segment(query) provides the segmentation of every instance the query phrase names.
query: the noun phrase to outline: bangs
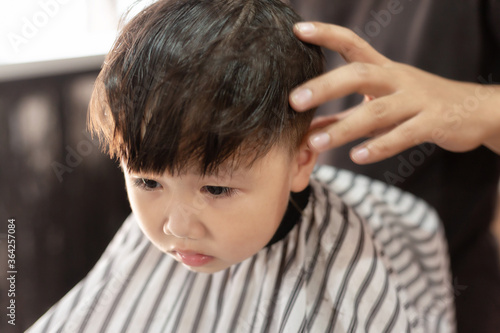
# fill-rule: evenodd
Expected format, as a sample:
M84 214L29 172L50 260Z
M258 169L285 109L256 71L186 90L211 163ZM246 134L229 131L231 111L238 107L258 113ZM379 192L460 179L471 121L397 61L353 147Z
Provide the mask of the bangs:
M278 144L294 150L302 140L313 116L312 112L296 113L288 104L288 92L303 81L319 74L323 68L323 58L319 48L300 42L293 34L293 24L301 19L292 10L279 1L160 1L145 9L126 26L115 43L96 82L89 109L89 126L93 134L97 134L110 156L123 160L130 171L136 172L180 174L194 168L203 175L216 174L222 165L232 168L247 167ZM256 11L255 4L260 4L263 8Z
M100 119L101 124L95 124L92 128L114 128L109 134L109 153L113 156L123 159L130 171L142 172L179 174L194 168L204 175L216 173L219 166L225 164L235 168L242 166L248 167L257 159L265 154L274 146L284 141L283 132L287 122L300 115L290 110L290 117L280 117L280 109L289 109L287 94L281 98L282 105L274 105L271 110L266 103L266 95L272 93L270 90L283 90L280 80L276 80L266 88L265 83L272 81L271 74L276 71L262 72L262 65L250 59L246 63L240 54L230 58L218 56L215 62L208 58L197 68L192 70L191 78L187 79L175 72L183 72L182 68L171 68L167 71L164 79L153 78L146 80L140 89L133 88L126 98L109 93L118 90L104 84L96 85L95 97L104 95L106 102L92 103L91 112L106 116L91 119ZM234 85L244 77L247 82ZM113 125L102 126L102 120ZM141 117L137 117L138 110L148 110L140 113ZM261 94L256 96L255 92L260 90ZM251 94L256 98L249 98L247 94ZM149 81L150 86L144 86Z

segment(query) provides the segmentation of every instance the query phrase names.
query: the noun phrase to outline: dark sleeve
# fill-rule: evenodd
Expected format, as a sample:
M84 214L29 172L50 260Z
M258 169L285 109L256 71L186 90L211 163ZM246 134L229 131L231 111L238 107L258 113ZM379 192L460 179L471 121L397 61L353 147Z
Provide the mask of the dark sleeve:
M484 69L488 76L491 72L493 82L500 83L500 0L485 0L485 36L485 56L488 60L488 68Z
M489 17L489 23L491 27L497 43L500 44L500 1L498 0L489 0L488 3L489 9L488 7Z

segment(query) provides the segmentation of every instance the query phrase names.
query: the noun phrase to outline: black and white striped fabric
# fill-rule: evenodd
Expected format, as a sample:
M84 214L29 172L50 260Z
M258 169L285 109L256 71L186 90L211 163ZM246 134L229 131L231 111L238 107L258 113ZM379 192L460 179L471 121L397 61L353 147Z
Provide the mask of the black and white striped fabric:
M154 247L142 233L132 215L125 222L93 270L30 329L30 333L45 332L261 332L454 332L453 294L448 269L447 249L437 215L426 203L398 189L353 173L328 167L318 167L311 178L311 195L300 221L283 239L237 265L213 274L193 273Z

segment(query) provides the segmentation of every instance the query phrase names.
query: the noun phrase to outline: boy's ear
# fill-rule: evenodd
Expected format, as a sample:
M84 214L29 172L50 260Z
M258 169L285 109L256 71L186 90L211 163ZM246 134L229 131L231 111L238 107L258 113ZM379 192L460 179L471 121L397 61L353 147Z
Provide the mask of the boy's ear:
M301 192L307 187L309 183L309 179L312 172L317 161L318 153L311 150L308 146L305 139L300 146L292 162L293 172L291 182L291 192Z

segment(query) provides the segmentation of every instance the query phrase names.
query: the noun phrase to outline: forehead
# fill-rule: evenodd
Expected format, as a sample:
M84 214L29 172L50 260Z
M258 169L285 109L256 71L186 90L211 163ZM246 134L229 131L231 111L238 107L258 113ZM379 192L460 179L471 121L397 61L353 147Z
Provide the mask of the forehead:
M273 170L273 166L284 164L288 165L292 155L289 150L281 147L275 146L262 156L258 157L233 159L223 163L211 171L203 172L200 167L193 163L185 168L179 173L174 175L165 170L164 173L152 172L145 170L131 170L127 167L126 160L122 159L120 164L124 172L133 175L139 175L142 177L155 177L162 176L166 174L171 177L196 176L200 178L212 178L245 179L253 176L257 177L261 174Z

